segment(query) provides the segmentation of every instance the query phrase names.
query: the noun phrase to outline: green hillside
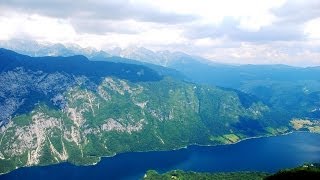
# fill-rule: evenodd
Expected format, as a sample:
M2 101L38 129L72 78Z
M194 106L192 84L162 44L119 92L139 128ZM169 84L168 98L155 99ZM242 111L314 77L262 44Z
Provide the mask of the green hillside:
M172 179L181 180L218 180L222 179L231 180L263 180L263 179L267 180L288 179L320 179L320 168L319 164L308 164L296 168L280 170L280 171L274 174L271 174L259 172L235 172L213 173L208 173L187 171L176 170L161 174L153 170L149 170L145 175L143 179L148 180L174 180Z
M209 145L214 145L234 143L249 137L275 135L295 130L306 130L318 132L320 128L317 119L309 119L301 115L288 114L286 110L274 108L255 97L236 90L196 84L157 74L155 71L143 66L106 62L90 62L84 56L62 57L49 57L33 58L25 56L6 50L1 50L0 96L0 173L7 173L17 168L27 166L56 164L65 161L78 165L89 165L97 163L102 156L110 156L123 152L178 149L192 144Z

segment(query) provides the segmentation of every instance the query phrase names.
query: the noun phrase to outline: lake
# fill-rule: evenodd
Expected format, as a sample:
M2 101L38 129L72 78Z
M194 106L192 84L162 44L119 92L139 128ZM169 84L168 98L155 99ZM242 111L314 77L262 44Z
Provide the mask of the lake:
M173 151L123 153L113 157L103 158L100 163L94 166L76 166L66 163L42 167L35 167L21 168L0 177L0 179L25 179L29 180L38 179L43 179L47 180L54 179L99 179L138 179L142 177L147 170L152 169L162 172L177 169L207 172L249 171L253 171L274 172L280 169L294 167L309 162L320 162L320 134L316 134L304 132L297 132L286 135L273 137L256 138L243 141L236 144L206 147L204 146L191 146L187 148Z

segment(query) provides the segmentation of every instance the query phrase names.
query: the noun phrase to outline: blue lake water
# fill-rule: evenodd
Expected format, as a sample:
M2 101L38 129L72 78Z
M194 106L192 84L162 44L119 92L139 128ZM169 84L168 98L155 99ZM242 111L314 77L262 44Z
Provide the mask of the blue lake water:
M183 149L172 151L150 152L126 153L120 154L113 157L103 158L100 163L94 166L75 166L68 163L64 163L56 165L41 167L20 168L10 173L0 176L0 179L42 179L46 180L55 179L95 179L141 179L147 170L152 169L162 172L177 169L206 172L250 171L274 172L280 169L294 167L309 162L320 162L320 134L315 134L303 132L298 132L287 135L273 137L259 138L246 140L236 144L210 147L193 146Z

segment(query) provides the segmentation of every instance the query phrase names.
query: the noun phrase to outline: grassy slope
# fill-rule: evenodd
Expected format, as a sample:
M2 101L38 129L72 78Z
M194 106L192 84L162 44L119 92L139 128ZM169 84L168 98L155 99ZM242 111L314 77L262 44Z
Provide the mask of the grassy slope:
M44 103L39 103L32 112L14 117L11 125L1 134L0 151L3 157L0 162L6 165L0 166L0 172L7 172L18 167L36 165L45 165L68 161L75 164L92 164L97 162L101 156L108 156L123 152L134 151L165 150L178 148L193 144L209 144L213 145L231 143L250 136L270 134L268 129L273 129L277 133L276 127L268 127L263 115L271 110L260 102L253 102L245 108L242 104L237 93L217 88L197 85L167 78L157 82L146 82L134 83L114 78L103 81L98 87L97 91L89 90L82 84L73 87L64 93L67 104L66 109L62 110L48 106ZM257 124L262 128L253 130L237 128L242 123L251 124ZM39 155L34 162L27 158L33 154ZM102 130L106 123L110 130ZM57 123L50 126L49 121ZM40 113L41 118L36 120ZM25 144L32 144L31 147ZM111 125L107 123L114 122Z

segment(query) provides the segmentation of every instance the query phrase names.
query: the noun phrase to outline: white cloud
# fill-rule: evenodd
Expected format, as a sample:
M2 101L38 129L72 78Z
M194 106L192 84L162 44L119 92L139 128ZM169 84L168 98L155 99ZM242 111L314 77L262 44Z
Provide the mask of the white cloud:
M197 46L206 47L210 47L222 45L225 39L225 37L213 39L213 38L206 37L208 38L203 38L197 39L194 41L194 45Z
M159 1L141 0L111 0L107 2L94 1L89 4L87 1L49 1L29 0L28 3L22 0L0 1L0 40L8 40L12 38L25 38L35 40L39 42L64 43L74 43L84 47L93 47L99 49L107 49L118 46L124 48L130 46L141 46L155 50L176 50L207 57L216 60L235 63L282 63L298 65L310 64L319 65L320 37L320 13L316 7L320 6L320 2L315 0L304 1L300 0L237 0L163 0ZM305 15L295 13L298 7L303 7ZM303 59L309 63L301 63Z
M222 48L212 48L210 52L204 54L207 58L219 60L227 63L246 64L286 64L296 66L309 66L320 65L320 51L313 51L306 43L298 42L274 42L267 44L241 43L238 47Z
M9 15L0 17L0 28L1 35L0 36L0 40L8 40L12 38L29 38L44 42L59 43L73 43L81 45L83 47L91 46L100 49L103 47L115 46L126 47L132 45L144 46L153 45L166 45L174 43L184 43L185 39L181 35L182 30L175 28L169 28L168 26L164 25L146 22L139 22L134 20L116 21L107 21L115 31L111 32L107 32L102 34L84 33L77 33L68 19L63 19L53 18L37 15L20 14L12 13ZM124 28L135 30L137 32L132 34L128 33L115 32L117 26Z
M65 42L72 42L76 35L76 34L73 28L67 20L58 19L54 18L50 18L38 15L16 14L11 13L10 15L2 16L0 18L1 35L0 38L3 40L20 37L25 37L32 38L38 40L53 42L55 43L60 42L64 43Z
M192 14L201 17L200 22L203 23L209 23L218 24L222 22L225 17L232 17L239 20L242 28L250 30L257 30L262 27L271 24L275 21L275 17L271 14L271 9L279 7L285 3L285 0L240 0L236 1L232 0L200 0L196 1L184 0L162 0L160 1L151 1L152 4L157 7L165 10L175 12L181 14ZM146 2L150 2L150 1L143 1Z
M308 37L308 38L313 39L320 39L320 16L319 18L313 19L305 23L305 27L304 32Z

